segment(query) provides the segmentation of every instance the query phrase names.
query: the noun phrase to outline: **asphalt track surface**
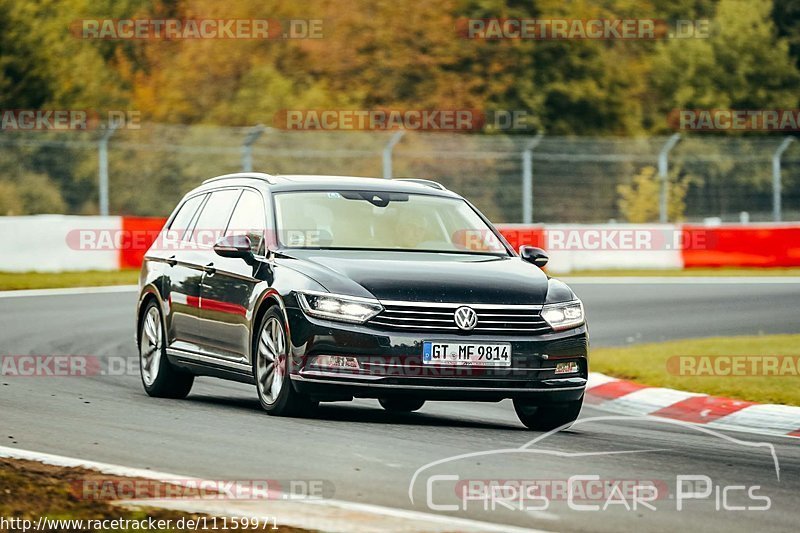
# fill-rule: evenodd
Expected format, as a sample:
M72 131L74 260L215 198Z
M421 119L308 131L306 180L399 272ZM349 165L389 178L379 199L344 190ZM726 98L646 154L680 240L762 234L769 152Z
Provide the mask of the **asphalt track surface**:
M372 400L323 405L313 419L275 418L261 412L252 387L206 378L198 379L189 398L181 401L151 399L143 392L138 373L115 372L91 377L0 377L0 442L13 447L211 479L325 480L333 485L336 499L431 512L554 531L791 531L800 520L800 440L729 432L714 434L658 420L608 419L609 413L585 406L579 423L570 430L544 438L523 451L471 454L518 448L541 435L523 430L509 403L429 403L418 413L404 416L388 415ZM586 305L593 346L619 345L676 338L719 335L799 332L800 283L642 283L631 284L583 282L572 285ZM0 355L89 355L134 358L134 292L0 298ZM462 483L477 480L539 480L539 484L563 487L568 477L597 474L603 483L624 482L626 487L656 484L659 498L633 509L633 494L591 492L588 500L580 500L581 488L597 486L575 481L577 505L600 505L599 510L575 510L557 489L544 491L544 499L518 499L519 493L509 489L487 500L463 501L456 497L455 475ZM706 499L678 501L677 476L708 476L689 490L711 491ZM459 511L433 511L428 505L457 505ZM734 510L730 507L765 506L769 497L769 510ZM653 495L639 488L639 502ZM425 468L430 463L456 456L460 457Z

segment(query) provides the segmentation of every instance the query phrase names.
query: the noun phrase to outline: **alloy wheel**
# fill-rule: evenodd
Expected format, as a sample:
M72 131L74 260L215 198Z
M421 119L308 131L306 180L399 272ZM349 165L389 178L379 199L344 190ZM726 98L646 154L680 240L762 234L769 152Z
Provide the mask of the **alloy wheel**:
M140 343L140 361L143 379L146 385L151 386L155 381L157 377L161 360L163 337L159 314L157 308L153 306L148 309L143 325L142 332L142 337Z
M284 330L280 322L274 317L269 317L265 322L260 335L257 356L256 377L260 395L267 404L272 404L277 401L284 383L284 372L286 353L286 342Z

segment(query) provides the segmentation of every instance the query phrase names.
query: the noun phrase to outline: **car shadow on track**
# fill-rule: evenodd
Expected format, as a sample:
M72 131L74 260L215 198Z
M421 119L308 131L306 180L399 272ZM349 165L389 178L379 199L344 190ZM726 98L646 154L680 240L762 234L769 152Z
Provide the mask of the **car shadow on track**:
M342 403L324 403L304 418L310 420L383 424L415 426L429 426L478 429L497 429L527 431L523 426L511 423L491 422L476 420L469 420L423 412L407 413L391 413L384 410L376 404L374 408L360 404ZM192 394L185 400L212 406L223 406L253 413L264 413L258 401L247 398L239 397L215 396L203 394Z
M419 426L442 426L462 428L505 429L524 429L523 427L510 424L463 419L423 412L407 413L390 413L377 406L373 408L362 405L341 403L337 404L322 404L311 417L322 420L350 422L372 423Z

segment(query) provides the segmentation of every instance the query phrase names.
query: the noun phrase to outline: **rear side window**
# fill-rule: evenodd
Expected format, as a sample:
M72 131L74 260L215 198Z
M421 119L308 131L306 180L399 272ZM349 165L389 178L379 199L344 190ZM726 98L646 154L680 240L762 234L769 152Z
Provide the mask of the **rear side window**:
M226 232L226 236L234 234L246 235L250 238L253 252L257 254L262 253L262 246L266 230L264 202L260 194L245 189L235 208Z
M234 207L241 193L241 190L231 189L212 192L208 200L203 207L201 212L195 224L191 234L190 240L195 243L206 246L212 246L224 233Z
M203 199L206 195L201 194L188 199L180 206L179 210L173 219L169 229L169 238L176 240L182 240L194 217Z

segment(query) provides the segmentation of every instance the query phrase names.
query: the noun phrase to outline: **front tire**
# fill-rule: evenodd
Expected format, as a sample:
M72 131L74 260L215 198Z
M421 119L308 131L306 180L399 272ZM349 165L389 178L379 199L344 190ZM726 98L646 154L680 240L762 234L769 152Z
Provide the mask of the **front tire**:
M401 397L394 397L390 398L385 398L379 399L379 402L386 411L398 413L405 413L417 411L424 405L425 401L413 398Z
M146 306L140 326L139 339L140 369L142 383L147 394L152 397L179 399L185 398L189 393L193 385L194 375L181 371L173 366L169 361L166 354L166 336L164 330L161 312L157 302L151 300Z
M583 397L582 399L566 402L556 403L534 403L529 401L516 399L513 401L515 410L519 419L527 428L537 431L549 431L560 428L565 429L571 426L578 417L580 413L583 401Z
M277 307L272 307L263 315L253 349L254 360L253 369L259 400L262 407L268 414L278 416L300 416L308 413L319 404L307 396L296 391L291 382L289 367L290 361L288 354L287 332L282 315Z

